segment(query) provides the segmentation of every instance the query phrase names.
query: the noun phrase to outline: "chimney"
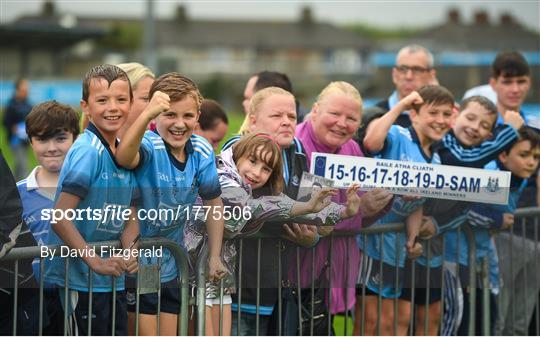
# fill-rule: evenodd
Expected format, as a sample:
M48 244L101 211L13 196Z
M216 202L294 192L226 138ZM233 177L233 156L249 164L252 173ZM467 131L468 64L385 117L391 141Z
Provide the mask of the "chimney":
M187 22L187 13L186 9L184 5L180 5L176 7L176 13L175 18L177 22L183 23Z
M485 11L482 10L475 13L475 25L480 26L485 26L489 25L489 19L488 15L486 11Z
M53 17L56 13L56 6L53 0L46 0L43 4L41 14L41 16L46 17Z
M448 22L454 24L460 24L460 14L458 9L454 8L455 9L450 9L448 12Z
M512 15L508 12L503 12L500 16L500 25L503 26L512 26L517 25L517 23Z
M300 23L307 26L313 24L313 15L311 7L303 7L301 13Z

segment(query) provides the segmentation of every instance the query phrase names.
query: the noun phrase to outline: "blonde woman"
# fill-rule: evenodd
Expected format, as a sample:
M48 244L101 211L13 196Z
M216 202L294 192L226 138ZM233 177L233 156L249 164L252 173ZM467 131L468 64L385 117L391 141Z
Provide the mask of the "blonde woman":
M151 86L155 79L154 73L147 67L139 63L133 62L127 63L118 64L117 66L126 72L130 81L133 93L133 100L127 120L118 133L118 138L122 139L122 137L127 129L131 126L136 119L148 104L149 100L149 91Z
M309 164L313 152L328 153L362 157L364 156L357 143L353 138L359 128L363 109L363 101L358 91L350 83L340 81L331 83L322 90L312 108L309 119L299 125L296 129L296 137L302 142ZM327 275L331 278L331 302L329 308L332 315L354 309L356 281L359 271L360 253L354 236L333 237L331 269ZM382 216L381 210L391 201L393 195L388 192L381 189L363 194L359 212L354 217L337 223L334 227L334 232L360 230L366 221L366 217L375 218ZM317 280L320 273L325 270L324 266L328 258L331 238L322 237L315 248L316 254L314 274ZM313 255L311 250L302 250L300 267L301 283L302 288L309 288L311 284ZM343 204L347 198L344 190L340 190L339 194L332 198L334 202ZM329 230L326 226L318 230L321 236L329 235ZM290 277L295 278L297 268L291 268ZM328 332L318 331L314 334Z
M296 103L292 94L280 88L274 87L269 87L256 92L251 99L248 113L244 124L240 131L243 135L258 132L264 132L269 134L279 146L282 155L283 177L284 186L283 193L293 199L297 198L299 184L303 171L307 171L307 160L300 141L294 137L296 126ZM257 303L256 288L256 277L259 266L261 274L266 276L260 280L260 299L259 334L278 335L276 327L271 325L271 316L279 297L276 285L287 279L288 260L283 259L281 272L282 280L278 280L279 270L279 264L276 254L264 254L260 261L260 267L257 263L257 244L252 240L246 240L243 247L242 262L243 273L242 282L242 307L240 335L256 335L255 326L255 313L249 310ZM305 246L311 246L316 243L318 236L316 226L309 226L292 224L278 226L279 230L272 233L282 235L294 243ZM279 240L275 239L262 240L261 251L266 252L274 252ZM222 150L225 151L241 139L240 134L226 142ZM233 307L233 335L238 334L235 313L237 309ZM287 251L295 247L283 239ZM288 253L283 252L283 257Z

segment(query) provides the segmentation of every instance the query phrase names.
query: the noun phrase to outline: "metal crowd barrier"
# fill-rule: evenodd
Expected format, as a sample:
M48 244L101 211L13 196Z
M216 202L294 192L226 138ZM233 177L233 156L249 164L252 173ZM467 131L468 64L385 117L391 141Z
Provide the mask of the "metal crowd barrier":
M507 233L497 234L508 236L508 258L512 261L521 261L520 266L509 263L510 284L502 284L501 292L506 293L511 302L505 316L510 330L516 329L517 319L525 319L526 329L522 334L528 334L529 317L516 317L517 303L524 306L533 303L536 309L535 314L531 319L535 327L535 335L540 335L540 316L538 290L540 286L539 270L535 267L540 264L538 252L540 244L538 240L538 224L540 216L540 208L525 208L516 210L514 226ZM477 263L473 230L465 226L457 229L458 235L457 250L459 255L460 245L467 244L469 248L469 297L468 334L492 335L492 323L489 310L490 306L489 272L487 258ZM176 261L177 267L181 272L180 289L182 298L178 334L187 336L188 326L188 301L189 297L188 284L188 258L184 249L172 241L161 238L153 238L140 240L140 248L162 247L169 250ZM196 330L198 335L205 335L205 272L207 252L203 252L196 267L197 277L197 302L198 322ZM367 240L367 235L379 235L381 240L385 233L403 231L403 224L389 224L384 226L368 227L358 231L334 232L329 236L331 253L334 240L340 237L347 237L361 235L361 240ZM40 247L13 248L1 261L14 261L15 273L14 298L18 295L17 276L19 260L40 257ZM277 237L259 233L251 237L238 240L238 266L237 285L241 285L243 244L245 240L257 240L257 260L260 266L262 240ZM43 330L43 318L44 264L41 258L39 288L39 335ZM365 309L366 287L365 282L361 285L360 334L365 335L366 313ZM314 304L312 299L310 310L312 314L309 322L302 322L302 307L298 306L299 333L301 334L303 324L308 324L312 336L314 327L313 312ZM260 280L262 276L258 267L256 278L257 282L256 301L256 331L259 331ZM439 319L439 330L443 322L445 305L444 288L452 285L446 284L443 270L440 287L443 294ZM429 289L431 250L431 239L424 242L427 259L426 283ZM376 334L381 335L382 298L380 290L377 299L377 317ZM279 265L279 271L277 289L279 298L282 298L283 288L281 270L281 240L277 250ZM237 293L238 300L237 331L240 331L241 318L242 288L239 286ZM393 331L397 333L398 323L398 298L393 300ZM413 273L403 277L411 277L411 302L415 303L415 261L412 265ZM412 307L408 331L411 336L416 332L415 311ZM282 330L282 301L277 301L278 335ZM343 334L350 334L347 322L352 313L347 308L345 312ZM429 328L429 310L425 310L423 333L427 335ZM120 247L120 242L94 242L95 247L106 246ZM17 301L13 302L14 317L13 326L13 336L17 330ZM524 298L515 298L516 289L521 288L526 290L533 289L532 293L525 292ZM300 251L297 247L295 263L298 274L300 270ZM477 326L477 305L482 309L482 318L481 325ZM522 249L520 257L514 251L515 247L528 247L532 245L533 251ZM332 335L332 315L328 314L328 336ZM220 292L220 311L223 317L223 281ZM311 274L311 295L315 294L314 281L318 275ZM64 333L66 336L68 322L67 311L64 311ZM459 233L463 230L468 242L459 242ZM302 301L300 284L296 284L298 301ZM518 267L523 280L512 277ZM525 229L533 227L529 231L534 238L527 238ZM91 334L91 317L88 319L88 333ZM328 297L330 303L332 283L328 287ZM328 261L330 274L332 270L331 254ZM429 302L429 292L427 292L425 302L427 309ZM159 329L159 288L158 290L158 333ZM481 295L481 303L477 303L477 290ZM396 272L396 288L400 281L398 272ZM381 241L380 251L382 261L384 252ZM136 315L136 334L138 334L138 315ZM223 327L220 321L219 334L223 334ZM69 270L69 259L66 259L65 268ZM67 298L69 288L65 288L64 297ZM92 280L89 276L89 288L92 289ZM528 282L533 274L533 286ZM378 274L383 275L382 263ZM315 253L315 248L311 248L312 258ZM348 249L358 249L356 244ZM496 324L501 321L500 312ZM89 309L91 309L92 301L90 296ZM113 324L111 335L115 333ZM441 252L445 251L443 242ZM57 245L48 248L59 248ZM137 297L140 290L137 286ZM113 321L115 321L113 306ZM443 267L445 262L443 253Z
M477 262L474 230L469 226L463 226L457 229L457 250L456 275L460 277L459 264L460 245L468 245L468 312L466 330L469 335L493 335L493 322L490 316L490 290L488 261L487 257ZM524 237L517 237L514 233L519 227L523 232L526 226L534 226L534 254L533 261L539 261L538 222L540 215L540 208L517 209L514 215L516 220L511 230L513 240L529 240ZM437 285L429 285L431 268L430 263L433 257L431 250L432 239L423 241L424 250L427 258L426 288L438 287L442 291L437 331L441 333L445 311L445 287L456 287L458 284L448 284L445 280L445 269L450 264L445 259L445 253L444 240L442 240L442 267L441 283ZM241 331L241 319L242 289L243 265L242 267L243 244L245 240L257 240L257 260L260 266L262 240L277 237L262 233L258 233L250 237L239 239L237 247L237 287L237 332ZM403 231L403 224L390 224L383 226L369 227L356 231L342 232L334 232L329 236L331 252L334 239L341 237L361 235L361 240L367 241L367 235L379 235L381 239L385 233ZM197 289L198 322L196 331L199 336L205 335L205 276L204 272L205 264L199 261L197 272ZM423 334L428 335L430 320L430 311L426 309L423 323L415 322L415 306L411 306L410 318L408 330L409 335L415 335L416 324L423 324ZM365 309L366 287L365 282L360 287L361 296L360 315L360 334L364 336L366 315ZM256 333L259 333L260 314L259 310L260 298L260 268L257 268L256 313ZM540 335L540 312L538 304L538 293L533 293L534 298L524 298L523 301L536 301L536 315L532 318L536 323L536 335ZM382 296L380 290L377 299L377 317L376 334L381 335ZM276 303L278 336L282 334L282 300ZM411 278L411 303L415 303L415 270L417 263L413 261L412 266L413 274L403 276ZM396 297L393 301L393 332L397 334L398 322L398 301ZM300 324L299 335L302 331L302 324L308 324L313 336L313 318L308 322L302 322L302 307L298 305L298 320ZM345 310L343 334L347 335L351 332L347 323L350 316L354 317L349 310ZM279 271L278 280L282 279L281 270L282 256L281 248L277 248ZM535 283L539 284L538 269L528 270L526 264L523 273L534 273L536 277ZM296 263L296 269L299 274L300 267L299 248L292 263ZM332 335L332 316L328 314L328 336ZM502 286L502 291L510 290L513 294L516 288L514 284ZM509 314L514 322L516 301L512 301L512 306ZM311 295L315 292L314 281L318 275L311 274ZM220 311L223 318L223 288L220 289ZM278 293L278 298L282 298L283 288L281 281L276 286ZM425 308L429 308L430 292L426 291ZM301 302L300 284L295 284L299 302ZM467 242L460 242L460 235L463 230ZM397 288L400 281L396 266L396 274L395 283ZM477 307L481 312L481 325L477 320ZM330 302L332 284L328 284L328 297ZM379 273L382 277L383 269L381 263ZM222 327L220 323L219 335L223 335ZM510 257L514 254L510 245ZM313 317L313 301L310 309ZM311 248L312 257L316 248ZM525 282L523 286L528 289L529 285ZM276 254L266 250L265 254ZM384 254L381 243L380 252ZM330 255L330 261L329 269L332 270ZM481 299L477 302L477 293ZM349 249L357 249L356 245ZM523 259L531 258L524 255ZM349 303L346 297L345 303Z
M540 335L540 311L538 291L540 288L540 278L538 269L540 266L539 260L540 256L539 254L540 244L538 236L538 227L540 216L540 207L519 208L514 214L515 220L514 225L509 232L509 239L505 236L506 242L502 241L499 248L503 248L502 244L507 243L509 250L509 257L511 261L517 261L510 264L510 284L502 288L502 293L501 304L505 304L503 300L505 291L507 292L507 296L510 300L509 310L503 331L498 330L501 334L510 333L522 335L529 335L530 332L535 335ZM518 308L527 310L528 306L534 304L535 310L534 316L528 317L533 312L525 312L526 318L522 310L518 315ZM534 323L535 331L528 331L531 321ZM521 254L514 251L517 247L521 250ZM523 297L519 296L520 289L523 293ZM533 281L532 285L528 282Z
M139 249L145 249L154 247L159 248L168 249L175 260L177 268L180 272L180 280L179 289L181 297L180 315L177 332L181 336L187 335L188 329L189 270L187 253L181 246L171 240L163 238L148 238L139 240ZM22 259L27 259L40 258L39 300L39 311L38 332L41 337L43 331L44 267L43 258L40 257L40 246L30 247L14 248L5 256L0 260L5 261L14 261L15 280L13 294L14 294L13 313L13 335L16 335L17 329L17 304L18 284L17 280L18 268L18 261ZM97 253L102 246L121 248L120 241L107 241L105 242L99 242L89 243L89 246L93 246ZM116 280L113 276L112 325L111 335L115 336L115 330ZM89 290L89 295L88 312L92 312L92 272L90 269L88 280ZM139 329L139 309L137 300L136 309L135 334L138 335ZM157 324L157 331L159 335L160 288L158 285ZM68 334L68 311L64 309L64 335ZM68 281L69 259L65 259L65 269L66 275L65 284L68 285ZM87 332L91 336L92 319L92 315L89 314ZM64 288L65 303L68 303L68 299L69 287ZM139 296L139 277L137 277L137 299ZM59 246L47 246L52 249L59 249ZM160 269L158 265L158 281L160 278Z

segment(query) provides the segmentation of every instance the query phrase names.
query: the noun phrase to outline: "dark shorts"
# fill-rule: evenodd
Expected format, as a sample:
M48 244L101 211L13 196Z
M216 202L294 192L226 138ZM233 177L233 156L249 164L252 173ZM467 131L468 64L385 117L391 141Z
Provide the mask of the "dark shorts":
M92 293L92 300L91 315L89 315L89 293L78 291L78 300L74 312L77 325L78 335L89 335L88 326L89 316L92 319L90 335L99 336L104 336L111 335L114 323L115 336L127 335L127 316L126 291L116 291L115 321L112 320L113 294L112 292L101 293L97 292ZM60 296L63 296L63 289L60 289Z
M58 288L44 288L43 299L43 305L44 309L43 316L43 335L47 336L62 335L64 334L64 318L62 305L60 300L60 296L58 292Z
M14 289L8 289L9 294L3 291L4 289L0 290L0 304L1 308L0 313L0 335L13 335L13 321L15 316L17 321L17 328L16 326L17 335L38 335L39 309L39 289L31 288L18 288L18 299L17 314L13 315Z
M161 284L160 297L161 297L160 308L160 312L164 312L174 314L179 314L181 303L180 288L178 280L173 280ZM147 294L139 294L139 313L153 315L157 315L158 301L158 293L151 293ZM133 287L127 290L127 306L129 312L136 312L136 291Z
M361 260L359 276L357 284L357 294L360 295L364 292L363 288L365 284L366 295L376 295L380 294L383 298L395 298L400 297L403 280L403 268L390 265L382 261L382 275L381 272L381 261L372 258L365 254L364 254Z
M468 288L470 285L470 270L469 266L464 266L466 265L459 264L459 277L461 284L463 288ZM480 278L477 274L476 281L476 283L478 288L481 288L481 283Z
M430 267L428 273L428 268L418 263L415 263L414 272L414 286L412 280L412 262L408 259L405 266L405 275L402 293L400 298L407 301L412 301L412 288L414 287L414 303L422 305L426 303L426 298L428 299L428 303L431 304L440 301L442 297L442 293L441 289L442 283L442 267Z

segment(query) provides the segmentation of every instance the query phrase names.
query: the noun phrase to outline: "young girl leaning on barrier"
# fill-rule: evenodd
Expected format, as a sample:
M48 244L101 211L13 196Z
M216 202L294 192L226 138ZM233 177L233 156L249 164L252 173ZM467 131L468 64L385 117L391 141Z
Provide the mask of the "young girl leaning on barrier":
M220 214L211 214L196 204L184 232L185 244L190 256L192 280L195 284L195 267L205 244L204 216L222 216L225 223L224 242L222 248L222 257L230 273L223 281L223 317L220 317L221 292L219 283L206 282L206 312L205 335L219 335L219 321L222 320L222 335L229 335L231 331L231 295L235 290L236 247L233 238L254 234L268 221L280 221L295 222L311 225L332 225L357 213L360 203L360 199L357 194L358 186L353 184L347 191L347 202L345 206L330 202L329 197L337 192L333 189L326 188L320 190L309 200L305 202L294 201L282 193L283 187L282 161L280 148L271 136L265 133L254 133L244 137L233 146L220 154L217 158L218 173L224 207Z

